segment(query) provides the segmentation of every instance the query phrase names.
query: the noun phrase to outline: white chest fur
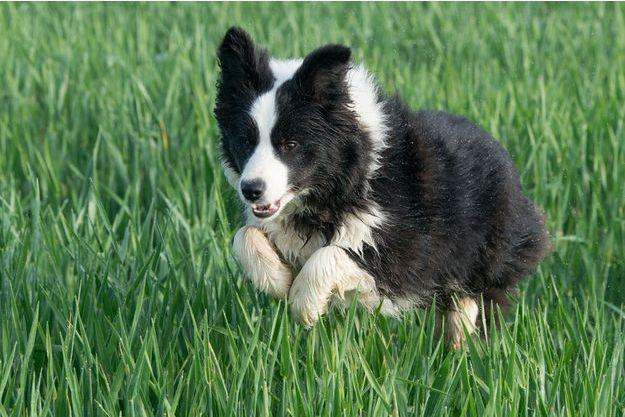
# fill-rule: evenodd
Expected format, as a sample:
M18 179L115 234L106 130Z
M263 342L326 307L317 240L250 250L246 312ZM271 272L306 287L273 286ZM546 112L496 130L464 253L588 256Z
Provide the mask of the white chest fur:
M297 269L301 268L313 253L325 245L326 241L320 234L316 233L309 237L300 236L289 224L286 219L282 218L271 222L263 223L260 227L266 234L269 239L275 246L284 259L293 267Z
M325 309L331 298L337 300L339 304L350 305L352 297L356 296L361 305L370 310L380 307L384 314L396 314L409 305L397 304L379 295L374 278L351 259L345 248L360 254L365 243L375 246L372 237L371 228L379 225L383 220L380 210L374 210L374 213L360 213L348 216L329 242L319 233L315 233L310 236L301 236L292 225L293 219L286 213L271 221L260 222L248 213L248 225L241 230L248 229L239 239L235 238L235 251L246 268L249 276L259 289L274 294L273 289L291 286L288 297L295 316L308 325L312 324ZM293 269L293 276L282 273L282 269L274 266L277 255ZM250 228L261 231L263 238L248 232ZM273 250L260 244L264 240L265 244L273 246ZM248 243L244 242L243 235L248 235ZM243 250L250 247L254 250Z

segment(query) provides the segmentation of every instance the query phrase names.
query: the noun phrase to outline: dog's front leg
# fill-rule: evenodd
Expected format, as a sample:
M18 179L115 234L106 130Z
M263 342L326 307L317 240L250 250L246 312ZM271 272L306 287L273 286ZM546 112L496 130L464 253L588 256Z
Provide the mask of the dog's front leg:
M258 289L268 294L279 298L283 298L287 296L293 280L292 272L289 267L285 265L269 240L261 230L252 226L244 226L236 233L233 243L233 250L247 276Z
M321 315L325 313L330 297L334 294L345 301L345 293L356 290L359 302L366 307L370 309L377 307L380 301L373 277L359 267L342 248L335 246L327 246L316 251L307 261L295 279L289 293L289 301L293 315L299 322L308 327L313 326Z

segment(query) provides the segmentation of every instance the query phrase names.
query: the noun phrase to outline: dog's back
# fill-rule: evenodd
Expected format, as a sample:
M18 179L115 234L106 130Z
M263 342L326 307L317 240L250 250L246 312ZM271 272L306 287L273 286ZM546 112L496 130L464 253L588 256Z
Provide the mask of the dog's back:
M376 239L381 241L376 250L369 249L362 265L380 279L379 286L393 295L423 299L428 303L433 295L446 302L458 292L478 296L483 295L485 304L506 302L505 293L523 277L531 273L548 253L551 247L543 219L534 205L522 192L518 175L510 157L500 144L481 128L468 119L443 112L425 111L411 112L397 101L390 101L387 107L391 128L388 147L384 153L382 167L372 182L373 199L381 204L388 216L387 226L376 231Z

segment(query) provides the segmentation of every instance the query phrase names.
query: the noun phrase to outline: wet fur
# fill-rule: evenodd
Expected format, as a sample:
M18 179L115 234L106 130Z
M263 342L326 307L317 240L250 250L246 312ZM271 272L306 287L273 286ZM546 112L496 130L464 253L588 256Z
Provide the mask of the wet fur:
M296 248L291 267L296 271L306 266L306 259L325 247L336 245L354 261L350 274L359 266L362 276L373 278L377 300L381 303L389 301L397 306L428 306L435 298L444 311L457 311L453 299L472 300L486 307L487 320L492 306L505 305L508 295L522 278L531 274L551 249L543 217L523 192L511 158L501 145L479 126L465 118L438 111L411 111L397 97L388 97L375 88L374 104L384 113L384 127L379 131L365 125L362 112L353 101L349 78L354 70L348 47L328 45L309 54L292 77L277 88L276 97L278 119L270 135L276 148L283 138L297 137L305 144L296 156L281 157L289 172L289 185L297 196L292 209L285 210L274 223L258 223L248 212L247 223L263 230L280 250L280 236L285 250L306 246L306 256L299 260ZM222 70L215 111L221 133L221 151L224 168L232 183L238 178L258 139L257 129L246 113L257 97L273 88L274 80L267 52L255 46L243 30L232 28L226 35L217 53ZM347 227L351 227L369 238L356 237L340 240Z

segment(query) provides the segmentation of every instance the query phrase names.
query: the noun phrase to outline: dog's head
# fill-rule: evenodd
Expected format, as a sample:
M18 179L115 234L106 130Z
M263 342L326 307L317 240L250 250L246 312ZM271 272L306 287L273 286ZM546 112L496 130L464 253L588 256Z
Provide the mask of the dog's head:
M327 195L346 191L345 185L356 181L366 169L367 153L368 140L363 140L358 115L354 108L351 77L354 72L350 62L350 49L340 45L328 45L315 50L302 60L283 61L271 59L266 50L256 47L247 32L237 28L230 28L217 51L221 70L215 113L221 134L221 156L224 169L230 183L258 220L275 218L291 200L305 194Z

